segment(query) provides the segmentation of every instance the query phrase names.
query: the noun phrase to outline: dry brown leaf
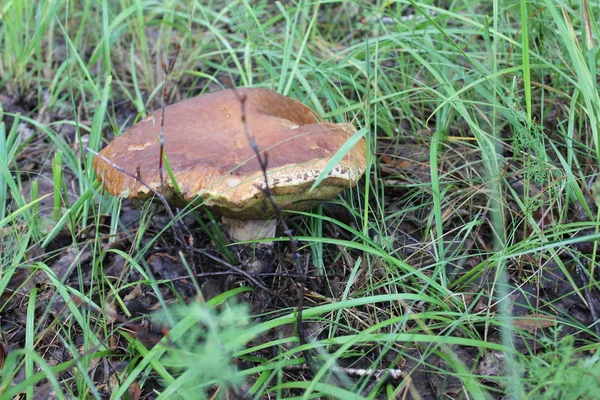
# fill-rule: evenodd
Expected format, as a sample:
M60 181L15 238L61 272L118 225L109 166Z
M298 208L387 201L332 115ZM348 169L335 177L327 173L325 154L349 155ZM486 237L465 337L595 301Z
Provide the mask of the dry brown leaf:
M525 330L529 332L533 332L538 329L547 328L556 325L556 317L554 316L536 313L532 313L515 319L513 323L515 327Z
M141 390L137 381L134 381L128 389L129 397L132 400L137 400L140 398L141 394Z
M139 284L135 285L131 292L126 295L123 299L125 302L130 301L138 297L139 296L144 296L143 292L142 291L141 286L142 285Z
M385 154L381 156L381 162L385 164L389 167L394 167L403 169L412 167L416 164L412 161L407 159L403 159L399 161L396 160L389 156Z

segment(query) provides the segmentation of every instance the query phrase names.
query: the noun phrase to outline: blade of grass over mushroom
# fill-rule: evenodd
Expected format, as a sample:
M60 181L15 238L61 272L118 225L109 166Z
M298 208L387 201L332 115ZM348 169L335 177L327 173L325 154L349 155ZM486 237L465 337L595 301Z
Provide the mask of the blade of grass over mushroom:
M170 180L172 184L173 189L176 196L181 196L181 191L175 177L166 153L163 153L163 158L164 166L166 170Z
M328 174L333 170L348 153L351 149L355 147L358 142L365 136L368 131L366 128L362 128L350 137L339 149L334 155L323 169L309 190L310 191L314 190L323 180L327 178Z

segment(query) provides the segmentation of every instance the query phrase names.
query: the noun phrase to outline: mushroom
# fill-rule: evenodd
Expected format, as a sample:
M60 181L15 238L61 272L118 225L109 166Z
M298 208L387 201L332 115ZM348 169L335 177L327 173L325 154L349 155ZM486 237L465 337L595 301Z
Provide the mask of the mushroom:
M229 234L235 242L275 236L276 220L271 218L275 211L262 189L265 183L261 167L246 135L240 98L244 95L246 124L260 151L268 153L268 180L271 194L278 205L285 205L285 210L305 210L313 207L320 201L333 198L341 191L356 184L366 169L366 143L362 138L329 172L315 189L309 190L336 153L356 131L354 125L320 122L311 109L300 102L266 89L242 88L219 91L188 99L166 107L164 121L164 149L177 185L175 186L166 171L163 171L166 198L172 205L179 206L200 200L208 209L222 216ZM98 176L111 194L134 199L144 199L152 196L151 188L161 193L161 181L158 169L159 152L160 110L158 110L107 145L94 160L93 164ZM138 169L145 185L134 178Z

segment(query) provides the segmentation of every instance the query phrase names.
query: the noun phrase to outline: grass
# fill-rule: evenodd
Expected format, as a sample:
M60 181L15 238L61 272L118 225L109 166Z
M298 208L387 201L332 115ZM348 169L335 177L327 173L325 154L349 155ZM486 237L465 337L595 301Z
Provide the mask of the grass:
M600 231L596 177L600 154L598 72L599 4L585 1L569 4L546 0L514 3L466 1L298 1L294 2L109 0L76 2L9 0L0 5L0 116L0 316L0 342L7 351L1 371L0 398L43 396L51 391L59 398L191 398L245 394L249 397L313 397L364 398L446 396L462 398L556 398L573 391L581 374L597 375L597 245ZM290 217L290 226L321 278L307 293L303 316L311 332L309 343L298 347L294 333L295 307L275 302L259 312L231 301L256 301L259 290L242 281L205 303L184 291L177 281L155 276L149 258L163 251L184 265L189 257L175 242L161 206L151 203L134 205L101 192L91 165L94 151L159 106L164 79L160 63L172 55L177 42L182 50L168 84L169 103L231 86L267 87L302 101L331 122L352 122L369 144L369 168L361 182L334 202L346 217L333 217L324 207ZM189 234L202 249L217 249L223 258L235 261L212 217L188 208L176 216L191 226ZM402 370L401 380L350 375L347 369ZM151 340L136 328L158 321L157 308L170 335ZM313 375L301 369L305 347L320 363ZM141 313L132 308L132 295L158 305ZM281 266L286 264L288 238L277 238ZM585 380L589 394L598 389L596 378Z

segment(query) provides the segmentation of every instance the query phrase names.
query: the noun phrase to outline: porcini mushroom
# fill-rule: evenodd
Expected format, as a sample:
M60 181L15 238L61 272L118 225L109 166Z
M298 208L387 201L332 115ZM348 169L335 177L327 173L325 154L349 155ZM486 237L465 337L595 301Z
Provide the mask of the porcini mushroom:
M242 88L225 90L196 97L168 106L165 111L164 128L164 149L178 187L177 191L167 172L163 171L165 190L168 201L177 206L199 200L212 211L224 217L233 240L247 240L257 237L273 237L275 228L275 219L264 229L265 223L273 214L274 209L263 191L264 177L255 153L249 145L242 119L242 107L240 99L244 98L246 124L259 149L268 153L268 177L271 194L278 205L285 205L286 210L305 210L315 206L317 202L335 197L339 192L356 184L366 169L366 143L362 138L327 175L313 191L309 190L334 155L356 131L354 125L319 122L312 110L300 102L266 89ZM114 195L143 200L153 194L150 188L161 192L161 182L158 169L159 153L160 109L135 125L127 132L117 137L100 152L103 157L96 157L93 164L99 178L103 180L105 188ZM147 187L134 178L138 170ZM131 174L124 174L117 166Z

